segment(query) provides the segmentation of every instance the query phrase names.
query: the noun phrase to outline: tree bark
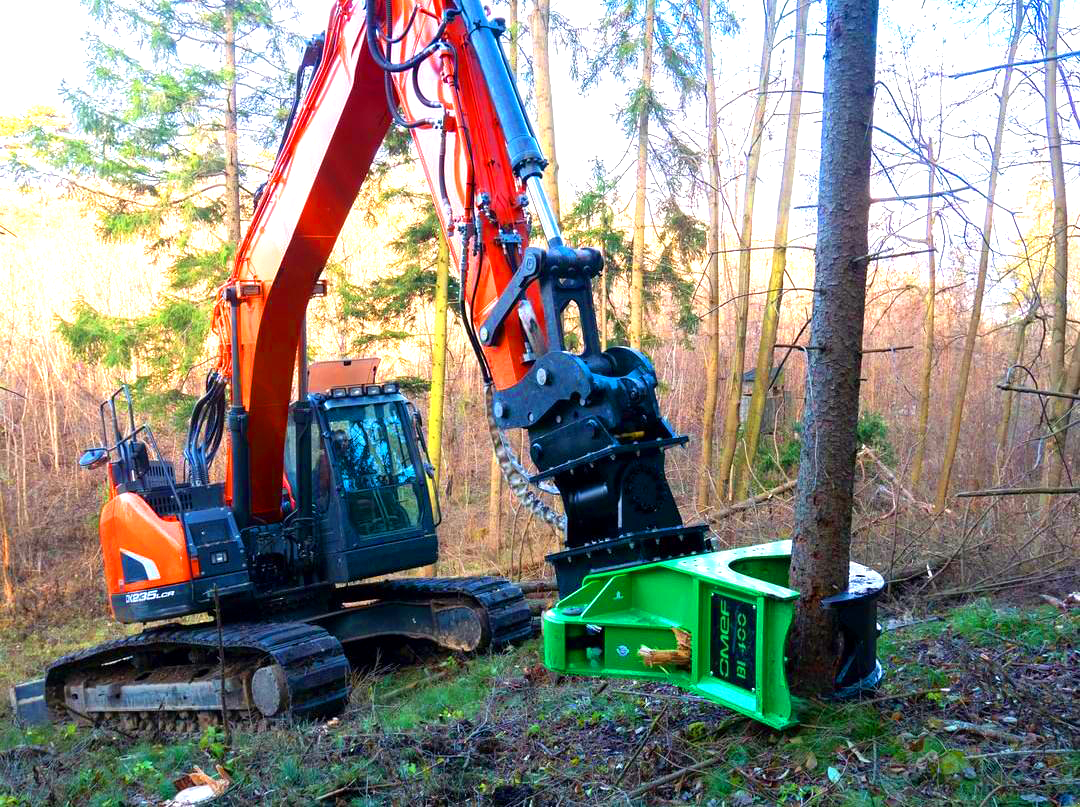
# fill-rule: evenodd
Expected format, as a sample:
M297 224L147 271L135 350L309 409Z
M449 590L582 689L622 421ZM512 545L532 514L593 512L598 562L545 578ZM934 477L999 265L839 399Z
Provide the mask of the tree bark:
M1016 394L1010 390L1006 390L1003 394L1002 404L1003 408L997 432L996 469L996 482L999 486L1004 484L1008 455L1009 433ZM1038 297L1035 296L1028 310L1017 324L1012 348L1009 361L1009 368L1013 367L1021 363L1027 327L1035 319Z
M542 182L556 219L560 220L560 208L558 184L558 166L555 141L555 128L549 60L549 36L550 0L536 0L532 15L533 68L536 95L538 131L541 147L549 162L543 173Z
M494 558L498 558L501 536L501 507L503 484L503 473L497 457L493 451L491 459L489 474L489 490L487 535L488 545Z
M508 28L508 37L510 48L509 50L508 59L513 77L517 80L518 68L519 16L519 0L510 0L509 5Z
M827 7L824 88L813 313L809 343L822 349L806 351L807 372L802 444L796 501L790 583L800 594L792 630L791 649L793 683L798 691L819 696L834 690L841 648L833 613L821 601L846 589L848 582L862 340L864 321L870 197L869 189L878 7L877 0L829 0Z
M3 604L5 608L9 609L15 606L15 590L12 581L11 554L11 536L9 531L6 517L5 498L2 492L0 492L0 581L2 581L2 588Z
M710 504L715 421L718 396L720 355L719 308L719 235L720 225L719 202L720 177L718 157L716 86L711 31L711 0L701 0L699 5L702 21L703 44L706 79L706 107L707 147L706 161L708 213L708 225L706 243L707 253L708 311L706 318L707 348L705 364L706 380L700 465L696 495L697 510L704 510Z
M226 76L225 143L225 216L229 242L235 247L239 245L241 229L239 166L237 115L235 18L234 0L227 0L224 7L224 64Z
M1024 0L1017 0L1014 4L1014 20L1004 74L991 161L983 223L982 240L974 297L953 399L948 435L935 500L935 511L940 512L945 509L962 422L966 393L978 330L990 251L994 209L1003 137L1013 70L1012 64L1015 60L1025 9Z
M446 363L449 272L449 251L445 236L441 232L436 264L435 312L432 351L432 374L429 397L428 430L429 458L433 466L436 483L440 480Z
M936 254L934 250L934 198L936 174L936 166L934 160L932 139L927 145L928 184L927 217L924 243L928 250L928 270L927 293L924 311L924 351L921 368L916 433L915 437L916 451L912 464L911 477L912 489L917 486L922 477L928 424L935 341L936 269ZM939 142L939 154L941 146Z
M802 100L808 19L811 0L799 0L796 11L794 56L790 90L788 123L775 229L771 271L762 322L759 346L755 368L755 378L743 434L743 449L736 454L735 461L737 469L734 500L742 500L748 497L753 459L756 454L773 365L773 354L780 316L787 254L788 229L793 188Z
M655 0L646 0L644 40L642 47L642 77L638 92L639 107L637 129L638 149L635 196L634 228L631 273L631 308L629 334L630 347L641 350L643 332L643 300L645 244L646 185L648 156L649 103L652 87L653 45L655 18Z
M1051 385L1055 391L1066 391L1065 351L1067 319L1068 247L1066 189L1057 103L1057 83L1058 71L1056 63L1060 0L1049 0L1047 12L1045 54L1046 59L1044 92L1046 125L1053 192L1053 239L1054 253L1053 296L1054 300L1051 345ZM1051 441L1052 450L1045 472L1046 487L1058 487L1060 484L1068 435L1068 431L1061 431ZM1062 427L1065 415L1072 409L1063 398L1052 401L1052 430L1057 431ZM1050 497L1044 497L1044 506L1049 505Z
M771 58L776 29L776 0L765 0L765 25L757 97L751 127L750 146L747 158L744 198L739 243L739 278L736 305L736 333L728 383L722 445L717 474L717 488L725 498L729 498L729 482L738 440L740 400L745 361L747 324L749 309L749 286L750 282L753 209L763 136Z
M441 475L442 431L444 410L447 343L447 321L450 256L445 234L440 229L440 237L436 263L436 284L434 304L434 330L432 342L432 372L429 396L428 421L428 439L429 459L433 467L434 482L430 491L431 497L437 497ZM436 575L436 565L432 564L425 569L425 575L432 576Z

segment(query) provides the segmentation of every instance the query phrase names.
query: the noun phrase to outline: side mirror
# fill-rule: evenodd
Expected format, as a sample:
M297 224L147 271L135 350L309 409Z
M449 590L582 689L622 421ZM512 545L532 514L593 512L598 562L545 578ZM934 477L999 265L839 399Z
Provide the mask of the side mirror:
M99 447L87 449L80 457L78 462L80 467L87 470L91 470L100 467L108 462L109 456L108 449Z

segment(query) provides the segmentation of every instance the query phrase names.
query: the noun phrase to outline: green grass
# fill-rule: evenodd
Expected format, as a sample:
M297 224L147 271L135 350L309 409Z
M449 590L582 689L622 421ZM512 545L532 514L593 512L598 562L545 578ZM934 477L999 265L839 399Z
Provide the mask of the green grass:
M0 622L0 687L5 695L1 709L6 715L10 708L6 694L8 688L13 684L40 677L47 665L58 657L82 648L135 632L137 626L123 626L104 616L77 618L64 624L41 626L37 624L19 625L8 622Z
M889 675L877 701L845 703L801 702L801 726L781 734L740 719L701 699L675 697L678 690L634 682L550 677L541 670L536 640L512 652L464 660L450 658L359 680L348 710L337 721L237 732L229 749L214 731L165 745L66 726L27 730L0 724L0 807L52 802L58 805L129 805L158 803L172 794L172 781L196 765L211 773L219 762L234 776L234 786L222 804L303 805L340 790L322 803L369 805L459 803L513 805L540 793L539 803L628 803L620 793L698 759L722 760L682 783L692 803L864 807L903 804L1029 805L1022 795L1056 799L1080 777L1078 755L978 755L1016 750L1012 744L946 730L949 719L992 720L999 712L1035 708L1023 705L971 714L986 697L980 653L1002 666L1035 660L1042 666L1075 664L1079 618L1048 608L996 609L983 600L955 610L940 621L914 625L882 637L879 649ZM48 638L33 654L41 659L56 645L74 641L92 622ZM681 798L667 785L629 803L649 804ZM1034 693L1053 704L1060 694ZM448 677L426 682L447 669Z

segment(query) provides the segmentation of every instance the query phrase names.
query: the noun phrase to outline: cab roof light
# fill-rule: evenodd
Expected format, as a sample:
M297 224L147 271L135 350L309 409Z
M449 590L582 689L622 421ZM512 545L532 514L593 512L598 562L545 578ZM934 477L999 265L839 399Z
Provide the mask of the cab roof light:
M364 389L365 394L376 395L383 391L379 384L373 384L371 385L366 385Z
M347 396L347 389L343 387L337 387L332 389L331 393L333 398L343 398Z
M349 396L359 396L364 394L364 390L363 387L358 386L349 388Z
M390 394L399 392L399 387L398 383L394 382L390 382L383 385L381 390L385 393Z

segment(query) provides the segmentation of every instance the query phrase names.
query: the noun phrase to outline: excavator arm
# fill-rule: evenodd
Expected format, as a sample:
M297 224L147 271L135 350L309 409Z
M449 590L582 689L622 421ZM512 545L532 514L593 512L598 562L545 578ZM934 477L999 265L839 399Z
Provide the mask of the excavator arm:
M311 43L303 61L314 72L294 113L228 280L220 290L214 325L220 342L219 374L231 379L229 496L239 525L280 521L282 468L292 386L308 300L390 125L409 128L461 281L462 318L491 398L490 424L496 437L508 429L527 428L535 474L529 476L500 439L496 448L514 490L538 508L530 486L552 480L564 500L568 550L555 558L561 588L574 587L588 570L700 552L704 547L704 527L684 527L664 474L662 451L683 441L658 413L653 366L643 354L621 346L602 351L593 308L591 282L603 265L599 251L566 247L539 181L546 165L499 42L502 22L489 20L479 0L374 0L366 7L349 0L336 0L323 40ZM580 353L567 351L565 327L573 308L580 323ZM547 247L530 246L530 223L537 216Z

